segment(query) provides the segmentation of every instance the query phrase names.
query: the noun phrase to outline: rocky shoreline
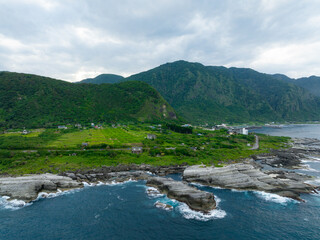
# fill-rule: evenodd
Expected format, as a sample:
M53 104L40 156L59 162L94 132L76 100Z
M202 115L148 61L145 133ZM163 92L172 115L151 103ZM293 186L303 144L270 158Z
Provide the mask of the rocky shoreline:
M101 182L105 183L118 182L122 182L130 180L145 180L147 185L157 188L162 193L167 194L169 198L172 198L185 203L192 209L198 211L207 212L215 208L216 205L213 194L198 189L189 185L189 183L199 183L210 186L216 186L229 189L264 191L295 199L301 201L300 195L304 193L315 193L319 187L306 183L312 178L308 176L290 171L286 171L278 169L263 171L261 164L266 164L273 167L290 168L292 169L301 167L302 160L311 154L315 156L320 156L320 141L313 139L294 139L291 148L279 150L274 150L270 153L252 157L241 163L232 164L221 167L203 166L205 165L189 166L185 165L167 166L135 165L136 164L105 167L88 170L79 170L72 172L66 172L59 175L48 174L34 175L29 175L18 177L4 177L0 178L0 195L29 202L35 200L40 192L56 192L59 190L66 190L83 187L85 182L90 183L96 183ZM178 181L168 178L158 177L175 173L181 173L183 177L183 181Z

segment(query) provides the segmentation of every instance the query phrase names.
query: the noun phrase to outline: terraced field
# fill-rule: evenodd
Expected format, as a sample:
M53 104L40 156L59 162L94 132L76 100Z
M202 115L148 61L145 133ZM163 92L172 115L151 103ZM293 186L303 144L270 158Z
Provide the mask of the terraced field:
M79 148L82 143L87 143L91 146L102 144L113 145L125 145L132 146L130 145L141 143L147 135L147 131L139 131L129 130L121 128L107 128L103 129L91 129L74 132L61 135L60 137L48 143L47 147L56 149L57 148L61 149L62 148L70 149L71 148Z

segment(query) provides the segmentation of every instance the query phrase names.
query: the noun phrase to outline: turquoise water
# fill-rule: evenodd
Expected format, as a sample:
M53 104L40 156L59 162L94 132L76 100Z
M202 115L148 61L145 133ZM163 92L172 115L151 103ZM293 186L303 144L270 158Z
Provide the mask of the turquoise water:
M205 216L196 213L187 208L184 204L171 200L162 195L156 196L149 196L146 192L147 188L144 181L140 181L114 185L104 185L86 188L69 192L53 198L41 199L28 206L20 208L10 207L2 198L2 205L0 202L0 240L22 239L26 240L41 239L147 239L266 239L320 239L320 195L303 195L302 198L307 202L301 203L275 195L256 192L236 191L198 186L200 189L214 193L218 202L218 209ZM154 207L155 201L159 201L172 204L174 208L171 212ZM314 161L312 167L316 170L320 170L320 166ZM171 175L178 180L180 175Z

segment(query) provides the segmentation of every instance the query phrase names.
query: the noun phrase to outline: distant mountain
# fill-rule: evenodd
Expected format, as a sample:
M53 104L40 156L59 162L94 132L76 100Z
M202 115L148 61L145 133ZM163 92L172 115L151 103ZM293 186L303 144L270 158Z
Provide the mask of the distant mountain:
M98 84L107 83L111 83L111 84L120 82L123 78L122 76L113 74L101 74L94 78L88 78L76 83L87 83Z
M310 76L312 77L304 78L300 78L292 82L298 86L302 87L308 90L312 93L317 96L320 96L320 77L314 76Z
M295 79L290 78L284 75L278 74L276 74L272 76L274 76L278 79L284 80L285 81L296 85L306 89L316 96L320 96L320 77L314 76L307 77Z
M184 61L171 62L147 71L129 77L123 80L134 80L146 82L158 90L163 97L172 105L179 114L187 120L194 123L207 123L221 122L242 123L252 121L295 121L320 120L320 98L313 95L306 90L287 81L284 75L280 75L276 76L260 73L251 69L239 68L230 68L209 66L205 66L199 63L192 63Z
M175 112L172 108L161 96L156 90L145 83L132 81L115 84L105 84L101 85L89 84L75 84L67 82L39 76L27 74L4 72L0 72L0 127L32 127L55 126L59 124L76 123L105 122L128 121L162 121L175 120L176 116Z

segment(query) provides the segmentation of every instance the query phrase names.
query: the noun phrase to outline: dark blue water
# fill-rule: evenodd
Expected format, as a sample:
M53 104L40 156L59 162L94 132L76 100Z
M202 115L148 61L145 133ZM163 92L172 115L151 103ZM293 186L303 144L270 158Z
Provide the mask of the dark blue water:
M320 195L303 195L302 197L307 202L301 203L274 195L255 192L241 192L197 186L200 188L215 194L219 203L218 210L213 211L209 217L202 216L186 208L184 204L172 201L164 196L152 197L147 195L144 181L114 185L106 185L86 188L57 197L48 199L41 199L29 206L18 209L6 209L3 203L0 212L0 240L22 239L26 240L33 239L143 239L257 239L320 239ZM154 207L156 201L168 202L174 206L174 211L168 211Z

